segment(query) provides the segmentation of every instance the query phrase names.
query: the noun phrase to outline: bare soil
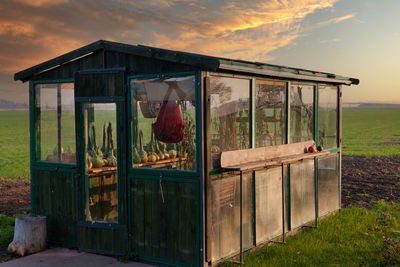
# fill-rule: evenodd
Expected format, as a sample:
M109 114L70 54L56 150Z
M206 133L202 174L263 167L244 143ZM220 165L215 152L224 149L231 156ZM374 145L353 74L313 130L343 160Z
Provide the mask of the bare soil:
M346 207L351 205L355 205L365 207L372 207L377 201L382 199L390 203L400 203L400 157L376 157L354 156L343 156L342 161L342 207Z
M29 181L24 180L20 179L0 179L0 214L4 214L10 216L16 214L24 214L29 212L30 206L30 185Z

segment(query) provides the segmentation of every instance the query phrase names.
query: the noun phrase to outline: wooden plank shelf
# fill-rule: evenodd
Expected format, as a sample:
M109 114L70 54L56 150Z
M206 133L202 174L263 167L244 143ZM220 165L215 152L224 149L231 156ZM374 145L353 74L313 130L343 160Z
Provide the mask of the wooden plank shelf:
M273 158L268 160L262 161L253 162L242 164L223 167L225 169L229 170L242 171L254 169L265 168L276 165L281 165L279 164L285 163L285 164L294 162L306 159L314 158L316 157L330 154L330 152L316 152L314 153L305 153L293 155L288 156L284 157Z
M138 168L161 168L168 167L175 168L177 167L177 163L185 163L186 161L186 157L184 158L178 158L163 160L158 161L154 162L150 162L144 163L133 164L133 167Z
M222 152L220 158L220 164L222 169L240 171L261 168L288 163L295 162L301 160L330 154L330 152L321 152L307 153L309 147L315 145L314 139L304 142L275 146L255 148Z
M94 168L88 169L88 177L94 177L106 175L116 174L117 168L118 167L102 167L100 168Z

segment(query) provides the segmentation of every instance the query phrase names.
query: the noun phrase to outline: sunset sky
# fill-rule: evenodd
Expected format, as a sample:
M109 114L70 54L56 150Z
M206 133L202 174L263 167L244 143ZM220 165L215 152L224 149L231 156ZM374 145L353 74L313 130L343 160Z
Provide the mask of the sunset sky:
M400 86L396 79L400 71L400 0L256 0L252 1L232 0L148 0L144 1L114 0L0 0L0 98L21 103L28 102L28 85L13 81L14 73L85 45L100 39L132 44L142 44L169 49L276 64L334 73L361 79L360 86L345 87L344 102L373 102L400 103Z

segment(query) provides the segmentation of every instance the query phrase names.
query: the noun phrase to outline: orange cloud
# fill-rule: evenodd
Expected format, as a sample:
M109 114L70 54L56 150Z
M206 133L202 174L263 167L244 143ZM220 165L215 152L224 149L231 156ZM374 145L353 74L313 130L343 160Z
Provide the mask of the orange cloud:
M319 9L332 7L337 0L260 0L244 1L236 0L219 2L203 0L155 0L139 1L117 0L98 0L94 3L85 1L53 0L2 0L4 4L0 9L5 15L0 18L0 41L3 45L0 60L0 72L12 73L31 66L99 39L115 40L120 42L145 44L160 47L226 57L263 61L271 59L268 53L293 42L301 34L300 23L308 15ZM334 21L339 21L350 18L344 17Z
M33 7L40 7L46 5L55 5L60 4L67 3L70 1L68 0L18 0L16 1Z

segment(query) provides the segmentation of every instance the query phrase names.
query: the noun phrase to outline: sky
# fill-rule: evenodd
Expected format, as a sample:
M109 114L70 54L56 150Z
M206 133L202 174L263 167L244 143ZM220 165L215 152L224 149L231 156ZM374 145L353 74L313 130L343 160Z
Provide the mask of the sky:
M360 79L360 86L344 87L343 102L367 102L400 103L400 86L397 80L400 58L400 0L213 0L149 0L143 1L119 0L0 0L0 99L23 103L28 103L28 84L13 80L14 73L25 69L100 39L132 44L140 44L163 48L251 61L256 61L333 73Z

